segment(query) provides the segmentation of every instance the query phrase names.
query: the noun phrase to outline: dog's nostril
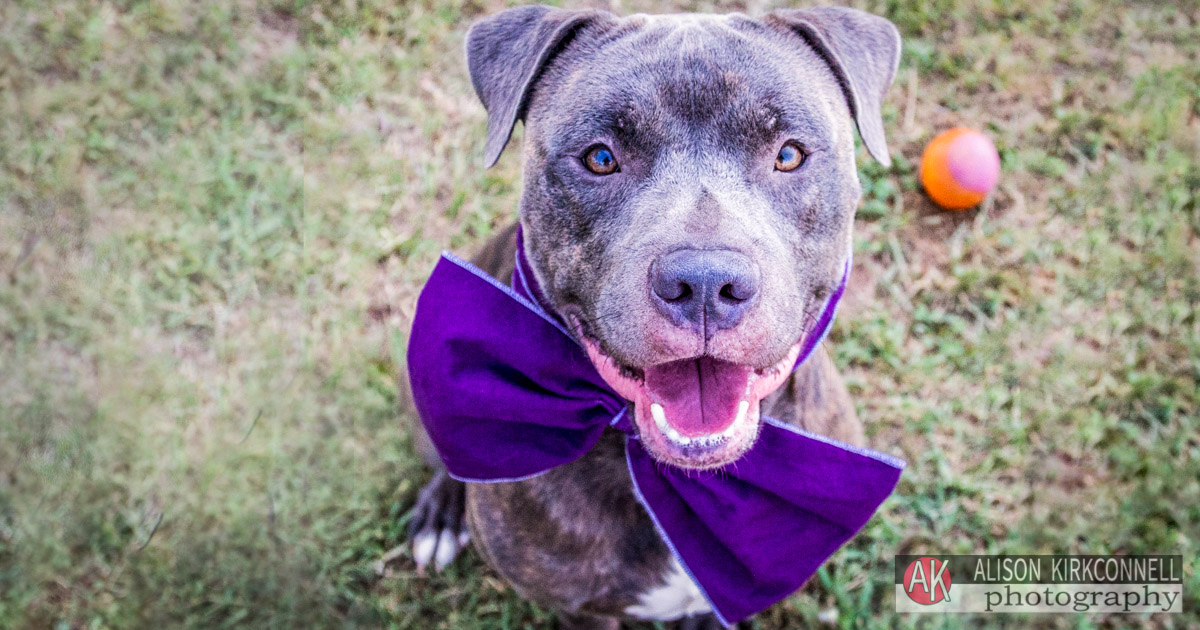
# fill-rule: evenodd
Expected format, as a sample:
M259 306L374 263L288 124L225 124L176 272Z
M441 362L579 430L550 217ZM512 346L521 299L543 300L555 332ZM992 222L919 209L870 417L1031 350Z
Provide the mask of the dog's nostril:
M664 301L671 302L680 302L688 300L692 297L693 291L690 285L684 282L664 283L655 284L654 289L655 294Z
M747 296L743 297L737 289L734 284L726 284L721 287L719 294L720 297L726 300L737 302L745 301L747 299L752 296Z
M706 335L735 326L752 305L759 291L760 275L757 265L746 255L730 250L705 250L683 249L666 254L655 260L650 269L651 295L660 311L677 325L687 327L703 327Z

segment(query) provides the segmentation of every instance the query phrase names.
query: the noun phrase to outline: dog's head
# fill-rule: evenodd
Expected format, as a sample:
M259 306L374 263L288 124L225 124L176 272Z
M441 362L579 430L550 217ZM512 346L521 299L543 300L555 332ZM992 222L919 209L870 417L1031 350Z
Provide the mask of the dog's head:
M785 382L802 344L841 278L851 252L853 215L861 194L855 165L854 122L870 154L889 163L879 106L897 68L900 40L894 25L881 18L843 7L778 11L757 20L741 15L614 16L607 13L532 6L508 10L477 23L468 34L467 51L472 81L489 114L486 164L496 162L518 118L526 122L524 188L520 210L527 254L546 295L584 345L604 379L635 405L635 424L646 447L658 460L689 468L712 468L738 459L758 438L760 401Z

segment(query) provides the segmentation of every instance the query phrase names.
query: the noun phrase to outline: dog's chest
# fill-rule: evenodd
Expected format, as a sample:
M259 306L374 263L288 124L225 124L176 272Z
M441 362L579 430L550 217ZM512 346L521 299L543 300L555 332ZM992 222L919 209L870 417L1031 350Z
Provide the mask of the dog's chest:
M645 620L660 621L668 621L690 616L711 612L711 608L704 596L677 559L672 558L667 570L663 576L662 583L640 594L638 603L627 608L624 613Z

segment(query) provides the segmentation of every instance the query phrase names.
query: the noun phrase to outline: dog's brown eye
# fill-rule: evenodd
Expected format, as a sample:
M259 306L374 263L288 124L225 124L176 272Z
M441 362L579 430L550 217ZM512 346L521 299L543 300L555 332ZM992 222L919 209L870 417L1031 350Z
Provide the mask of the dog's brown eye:
M782 172L788 172L796 169L804 162L806 155L804 152L795 142L789 141L782 146L777 155L775 161L775 169Z
M593 173L600 175L607 175L618 171L618 165L614 155L610 149L603 145L595 145L588 150L584 157L583 161L586 168Z

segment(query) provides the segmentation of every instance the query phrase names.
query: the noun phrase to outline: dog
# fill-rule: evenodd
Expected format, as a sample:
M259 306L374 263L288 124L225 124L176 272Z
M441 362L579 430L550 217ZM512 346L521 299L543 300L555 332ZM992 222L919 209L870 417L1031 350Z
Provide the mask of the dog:
M871 156L889 165L880 105L897 69L901 42L896 28L883 18L847 8L781 10L756 18L740 15L615 15L602 11L529 6L509 9L477 22L467 34L466 53L472 83L488 114L485 165L497 162L518 119L525 123L523 189L518 212L526 256L545 297L604 377L630 403L636 430L647 451L663 465L707 471L735 463L756 441L760 411L810 432L858 445L864 434L844 384L823 348L792 372L798 346L845 271L852 251L852 223L862 193L856 170L854 127ZM562 629L616 629L622 619L678 621L681 628L720 628L705 599L666 546L632 490L620 434L609 429L587 456L529 480L467 485L449 477L419 424L414 442L436 473L420 494L410 526L417 566L448 564L470 539L489 565L522 596L557 611ZM474 258L475 265L505 283L513 277L517 224L499 231ZM744 395L750 412L725 404ZM719 429L722 440L695 441Z

